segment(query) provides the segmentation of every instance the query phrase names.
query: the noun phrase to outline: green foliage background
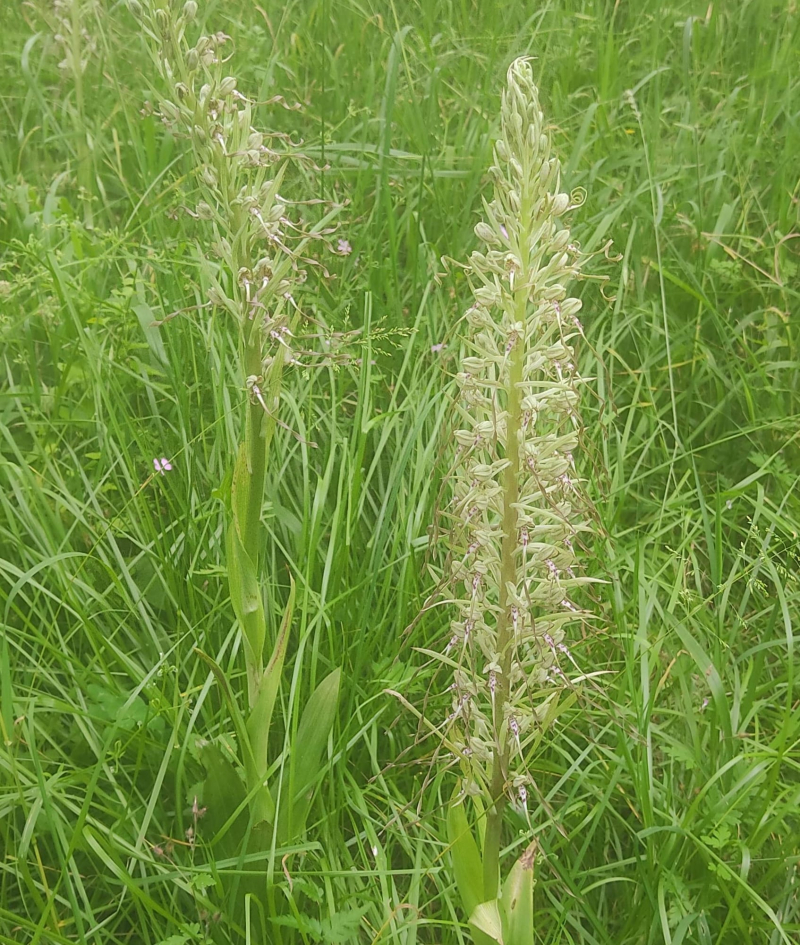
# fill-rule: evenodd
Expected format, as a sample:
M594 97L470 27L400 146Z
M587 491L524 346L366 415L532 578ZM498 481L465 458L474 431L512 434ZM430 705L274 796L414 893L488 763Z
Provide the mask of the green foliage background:
M770 943L797 941L800 773L797 664L800 374L797 319L800 18L795 0L712 1L310 0L257 4L206 2L199 20L232 36L238 86L264 103L279 94L302 109L263 105L261 127L293 134L316 163L283 188L289 198L349 200L340 231L353 253L323 257L330 274L309 281L305 311L340 331L359 331L355 364L291 374L267 493L272 609L281 613L291 569L298 582L295 641L278 707L290 747L303 701L333 666L345 670L340 709L307 835L280 875L275 942L465 943L444 839L443 808L454 783L433 742L386 689L396 689L437 723L448 710L447 681L419 651L447 641L447 610L424 606L436 585L428 539L445 470L451 411L445 384L455 365L466 286L457 274L437 282L441 255L463 260L470 251L506 66L515 55L532 53L568 185L589 192L574 232L589 250L612 238L623 261L601 266L609 285L584 284L582 367L598 394L586 397L584 466L598 511L597 535L587 567L608 581L597 594L598 629L571 645L586 681L533 764L538 794L511 823L509 861L533 830L539 841L536 932L542 943ZM231 743L230 717L193 646L199 645L239 680L242 664L225 579L222 502L244 393L227 324L207 311L199 263L205 234L181 208L193 205L194 182L182 148L143 106L153 80L135 20L122 2L79 4L88 62L79 79L63 70L51 4L6 2L0 39L0 621L0 943L199 943L223 927L232 942L243 939L215 913L226 869L212 810L194 822L198 738ZM151 460L165 456L175 469L157 477Z

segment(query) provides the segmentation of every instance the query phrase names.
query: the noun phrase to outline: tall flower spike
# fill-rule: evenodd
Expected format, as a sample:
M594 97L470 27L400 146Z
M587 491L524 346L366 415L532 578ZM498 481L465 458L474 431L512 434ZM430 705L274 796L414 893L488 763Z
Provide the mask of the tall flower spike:
M459 421L452 515L451 576L456 586L457 616L452 624L451 653L460 658L454 684L454 725L463 726L464 763L469 791L488 793L491 806L486 837L507 802L525 796L524 751L547 716L549 701L565 680L557 661L567 625L583 618L572 597L576 588L590 579L575 575L574 535L587 528L580 515L580 481L576 478L573 457L579 438L579 377L570 340L581 331L577 316L582 302L568 295L567 285L578 276L582 258L563 219L577 202L560 190L560 164L552 153L529 60L519 58L510 66L502 99L501 133L494 150L492 202L484 202L485 219L474 228L485 249L471 254L469 271L475 300L466 314L468 325L467 352L457 376Z
M279 788L280 806L276 807L267 779L270 771L270 726L291 627L295 595L293 579L282 619L272 635L268 631L265 597L263 501L273 435L279 420L280 396L284 367L299 363L296 328L301 320L294 294L306 276L299 263L314 261L304 256L308 242L332 231L324 229L339 209L334 207L311 227L290 218L287 202L279 193L287 155L271 147L281 136L264 134L252 125L255 104L237 89L237 79L230 74L224 49L229 39L223 32L200 36L191 44L186 35L196 29L198 0L129 0L132 11L140 18L155 65L163 80L157 93L160 118L178 139L188 142L200 198L191 212L214 234L209 247L220 262L202 261L209 285L209 303L231 315L238 333L239 365L245 391L243 432L233 467L226 541L226 561L232 607L242 632L249 709L244 726L236 724L253 825L269 824L269 835L281 845L304 831L309 807L296 805L292 788ZM341 671L337 668L319 683L299 721L299 733L313 727L322 747L334 720ZM297 778L295 757L283 769L289 782ZM198 650L219 680L223 671ZM170 468L167 460L154 461L158 473ZM313 706L313 723L307 708Z

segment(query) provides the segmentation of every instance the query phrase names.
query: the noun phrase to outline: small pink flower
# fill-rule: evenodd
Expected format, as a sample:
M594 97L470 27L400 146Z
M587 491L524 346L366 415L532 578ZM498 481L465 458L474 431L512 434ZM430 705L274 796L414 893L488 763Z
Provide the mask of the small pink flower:
M166 458L162 457L161 459L155 458L153 460L154 470L162 475L173 469L172 465Z
M431 352L436 353L443 351L446 346L446 343L438 343L431 346Z
M345 256L349 255L352 251L352 247L348 240L344 239L339 239L337 245L337 253L341 255Z

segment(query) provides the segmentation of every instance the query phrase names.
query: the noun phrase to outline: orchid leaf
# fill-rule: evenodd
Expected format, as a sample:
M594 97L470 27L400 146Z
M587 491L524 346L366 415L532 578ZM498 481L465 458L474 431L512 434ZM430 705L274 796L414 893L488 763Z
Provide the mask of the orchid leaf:
M206 776L203 786L203 803L205 811L201 825L204 835L210 840L218 838L220 852L225 856L232 856L238 852L248 821L245 788L232 763L216 745L208 744L201 749L200 758L206 770Z
M483 901L483 866L481 856L466 814L461 781L454 790L449 804L447 818L448 842L451 848L456 883L465 913L469 918ZM491 945L495 939L475 925L472 930L475 945Z
M467 818L464 803L465 799L460 782L454 791L448 808L447 819L448 841L451 848L456 883L466 915L471 915L476 906L483 901L483 866L477 844Z
M255 702L248 720L247 726L256 765L259 770L266 771L268 764L268 740L275 700L280 683L292 619L296 593L295 583L292 578L289 596L271 658L259 681Z
M231 492L232 502L232 520L227 530L226 542L229 583L232 606L242 628L249 665L260 665L266 632L266 623L262 597L255 560L243 542L243 534L247 532L255 533L255 529L243 527L242 516L247 512L247 462L244 446L241 445L235 467Z
M233 723L242 748L244 766L248 784L252 785L256 779L255 764L247 727L233 695L224 672L217 662L210 656L195 646L194 651L208 666L218 683L228 706Z
M322 680L308 700L302 715L288 762L284 769L278 827L278 838L281 843L289 842L303 832L310 807L314 786L322 768L320 760L335 718L342 669L337 668Z
M484 945L484 943L503 945L509 945L504 938L502 920L498 900L491 900L477 905L470 915L469 923L473 931L473 935L476 945Z
M256 822L264 820L273 821L275 812L274 803L268 788L264 782L268 766L269 737L275 701L280 684L294 608L296 589L295 583L292 578L289 596L272 656L258 683L255 701L246 725L253 758L255 775L262 782L259 791L254 798L255 807L254 811Z
M501 911L504 940L504 945L533 945L534 937L533 891L534 883L534 868L536 845L535 840L516 862L503 885L501 901Z

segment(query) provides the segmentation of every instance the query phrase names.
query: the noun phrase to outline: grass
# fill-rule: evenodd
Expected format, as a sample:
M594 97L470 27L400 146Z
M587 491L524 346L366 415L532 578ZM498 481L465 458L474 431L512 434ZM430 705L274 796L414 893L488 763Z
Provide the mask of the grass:
M350 200L341 230L353 254L325 259L332 275L303 300L307 311L340 330L359 330L359 364L291 375L283 412L300 439L283 430L267 493L272 611L280 614L291 571L299 584L294 642L279 703L289 746L307 693L337 664L347 680L305 843L284 861L275 942L465 943L441 822L454 776L432 762L435 746L387 688L439 719L447 685L418 650L439 647L449 634L444 608L423 608L437 581L428 539L444 469L450 411L445 383L454 369L465 286L457 273L438 279L441 258L468 255L506 67L515 54L532 53L569 185L588 191L579 228L584 248L599 249L612 237L622 261L597 264L610 283L584 285L583 373L595 378L596 398L587 397L585 464L599 521L590 569L607 580L595 603L599 628L572 646L587 679L533 762L538 788L513 849L533 831L541 844L536 892L537 942L589 945L791 943L800 934L800 716L794 637L800 606L798 581L800 372L797 323L800 24L794 4L764 0L627 4L585 0L524 4L462 0L313 0L284 4L206 3L199 19L232 35L239 88L304 107L263 106L262 124L301 137L319 169L294 182L292 196ZM220 877L238 869L213 846L213 810L196 824L190 807L199 779L196 740L233 736L219 692L192 648L199 645L239 680L243 665L226 587L222 501L243 395L229 326L203 311L202 233L185 213L194 188L182 150L141 107L153 81L134 20L123 4L78 3L89 56L79 82L60 71L52 8L37 0L6 9L0 49L0 232L1 248L0 529L0 943L188 943L246 938L217 919ZM164 477L154 474L152 458L164 455L176 468Z

